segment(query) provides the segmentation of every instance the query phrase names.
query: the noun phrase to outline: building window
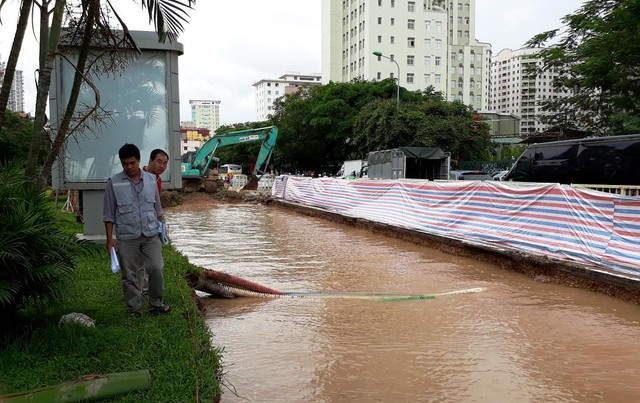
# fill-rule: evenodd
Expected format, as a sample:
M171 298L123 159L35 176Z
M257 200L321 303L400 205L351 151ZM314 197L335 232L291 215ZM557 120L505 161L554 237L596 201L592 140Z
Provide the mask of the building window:
M413 55L408 55L407 58L407 65L409 66L413 66L414 64L415 56Z
M378 0L378 6L382 6L382 0Z
M462 38L462 30L458 30L457 32L457 36L458 38Z
M414 48L415 46L415 39L414 37L411 37L407 38L407 46L410 48Z
M456 52L451 52L451 60L455 61L456 59Z
M425 44L425 48L430 48L431 44L431 40L430 38L426 38L424 42Z
M378 43L382 43L382 36L378 36Z
M392 36L390 38L390 44L394 44L395 42L395 38L396 37Z
M425 20L425 29L428 31L432 30L431 29L431 20Z
M463 10L463 5L462 3L458 3L458 10L461 11Z
M439 49L441 49L443 44L442 45L442 40L440 39L436 39L435 42L435 47Z
M460 74L464 74L464 68L463 66L459 66L458 69L458 73Z
M391 0L391 2L390 3L392 8L395 7L395 0Z
M431 64L431 56L424 56L424 65L426 66L430 66Z
M415 20L413 19L409 19L407 23L407 28L412 30L415 29Z
M382 17L378 17L378 24L381 25L382 23Z
M436 84L440 84L441 82L441 75L439 74L435 74L435 82Z
M411 12L415 12L415 2L413 1L409 1L408 4L408 11Z
M424 83L426 84L430 84L431 82L431 74L424 74Z
M436 30L440 32L442 31L442 22L440 21L436 21Z
M396 19L392 18L390 20L390 25L393 26L394 26L395 22L395 20Z
M436 66L440 66L441 64L441 58L440 56L436 56L435 59L435 64Z
M407 76L406 80L408 84L413 84L414 82L414 74L412 73L408 73Z
M381 79L381 72L377 72L377 79Z

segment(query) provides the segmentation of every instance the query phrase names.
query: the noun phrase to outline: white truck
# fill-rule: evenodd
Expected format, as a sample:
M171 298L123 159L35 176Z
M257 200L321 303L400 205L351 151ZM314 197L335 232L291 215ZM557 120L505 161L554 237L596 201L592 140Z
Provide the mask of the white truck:
M359 159L357 160L346 160L336 175L337 177L345 179L356 179L362 177L366 175L366 171L367 161Z

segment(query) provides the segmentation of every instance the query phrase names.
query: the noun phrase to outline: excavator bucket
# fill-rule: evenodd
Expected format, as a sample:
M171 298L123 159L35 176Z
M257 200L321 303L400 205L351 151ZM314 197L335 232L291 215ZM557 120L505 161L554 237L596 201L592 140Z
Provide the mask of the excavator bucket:
M247 184L242 187L241 190L257 190L259 179L256 175L251 175L249 179L248 180Z

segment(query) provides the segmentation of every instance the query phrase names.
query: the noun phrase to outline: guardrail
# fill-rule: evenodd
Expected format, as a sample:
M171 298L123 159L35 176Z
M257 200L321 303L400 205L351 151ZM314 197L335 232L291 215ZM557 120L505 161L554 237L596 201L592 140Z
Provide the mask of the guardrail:
M625 196L640 196L640 186L632 186L610 185L602 185L580 184L572 184L571 186L575 188L585 188L607 193L620 195Z

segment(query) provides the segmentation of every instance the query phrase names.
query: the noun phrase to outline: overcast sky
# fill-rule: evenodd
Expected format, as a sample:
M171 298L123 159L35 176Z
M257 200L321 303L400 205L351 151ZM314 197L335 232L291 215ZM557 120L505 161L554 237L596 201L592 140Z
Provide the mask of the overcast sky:
M184 55L179 58L181 114L181 120L190 120L189 99L212 99L221 101L221 123L226 124L256 120L254 83L262 79L275 79L287 72L321 73L321 0L242 0L238 1L200 0L190 15L190 20L179 40L184 46ZM476 0L476 37L479 41L491 43L494 54L505 48L518 49L535 34L551 29L560 27L560 19L580 7L582 0ZM25 110L34 113L35 95L34 72L37 66L37 48L33 33L29 28L17 68L24 71L25 91ZM19 0L8 0L1 12L2 22L0 29L0 60L6 62L15 30ZM149 30L144 14L134 0L114 0L130 29Z

